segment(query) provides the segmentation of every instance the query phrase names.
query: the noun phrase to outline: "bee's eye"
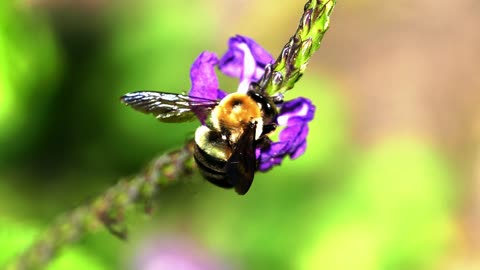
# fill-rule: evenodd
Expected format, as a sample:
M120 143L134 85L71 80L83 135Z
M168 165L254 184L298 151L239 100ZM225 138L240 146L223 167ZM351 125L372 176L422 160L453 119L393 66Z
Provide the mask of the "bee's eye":
M273 122L277 115L277 108L273 100L256 92L251 91L247 93L258 105L261 110L262 110L264 119L265 122L268 123Z

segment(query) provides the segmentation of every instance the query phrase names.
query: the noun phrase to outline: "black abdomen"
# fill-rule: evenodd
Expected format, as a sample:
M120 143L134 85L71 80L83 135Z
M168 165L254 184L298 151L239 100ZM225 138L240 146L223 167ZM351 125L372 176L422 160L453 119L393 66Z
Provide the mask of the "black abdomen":
M208 154L195 143L195 149L193 155L199 169L204 178L213 184L223 188L233 188L234 186L229 182L227 178L226 165L227 162L225 160L219 159Z

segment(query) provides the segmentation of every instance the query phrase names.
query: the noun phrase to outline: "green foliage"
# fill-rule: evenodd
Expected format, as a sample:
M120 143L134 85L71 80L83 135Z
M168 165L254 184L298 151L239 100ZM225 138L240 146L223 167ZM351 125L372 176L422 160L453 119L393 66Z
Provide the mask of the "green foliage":
M0 254L0 266L4 265L6 262L29 245L38 234L38 228L34 226L26 224L19 224L3 216L0 220L0 240L2 252Z
M411 138L396 137L384 142L361 154L355 158L357 162L351 171L343 196L331 205L332 209L316 215L313 222L318 228L311 249L305 253L301 262L304 269L383 269L431 269L435 268L439 258L447 252L446 245L451 244L453 229L452 218L449 213L452 206L452 176L447 163L438 152L429 145Z
M0 156L5 155L10 151L24 149L32 140L34 136L23 133L26 127L37 127L41 124L47 110L49 101L53 93L56 77L59 70L59 59L54 37L48 25L42 17L37 14L33 15L26 8L22 8L14 1L1 1L0 6L0 145L2 149ZM6 140L10 137L16 137L17 143L12 145Z
M0 268L7 262L26 248L39 236L40 229L36 226L30 224L14 222L14 221L3 217L0 221L0 235L2 252L0 254ZM106 266L100 257L93 253L89 248L75 247L69 248L48 266L48 270L70 269L75 270L87 269L98 270L111 268Z

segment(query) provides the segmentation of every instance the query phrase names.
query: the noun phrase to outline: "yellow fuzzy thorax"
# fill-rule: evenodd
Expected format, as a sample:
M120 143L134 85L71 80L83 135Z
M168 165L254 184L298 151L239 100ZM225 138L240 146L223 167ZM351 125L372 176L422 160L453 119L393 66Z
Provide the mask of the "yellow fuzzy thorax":
M222 127L229 129L232 134L231 140L235 142L243 131L244 127L249 123L253 121L257 121L257 126L256 139L260 136L263 125L261 107L249 96L242 93L232 93L222 99L218 106L212 111L212 124L217 130L221 130Z

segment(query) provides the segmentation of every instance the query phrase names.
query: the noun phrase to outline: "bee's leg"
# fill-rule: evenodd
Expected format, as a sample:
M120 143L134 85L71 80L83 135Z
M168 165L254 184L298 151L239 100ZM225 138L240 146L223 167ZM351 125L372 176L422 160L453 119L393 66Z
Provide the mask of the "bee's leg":
M255 143L256 148L261 148L259 149L267 148L272 144L272 140L268 137L267 136L263 136L259 138Z
M273 123L269 124L263 126L263 130L262 135L264 135L269 134L269 133L274 131L277 127L277 124Z

